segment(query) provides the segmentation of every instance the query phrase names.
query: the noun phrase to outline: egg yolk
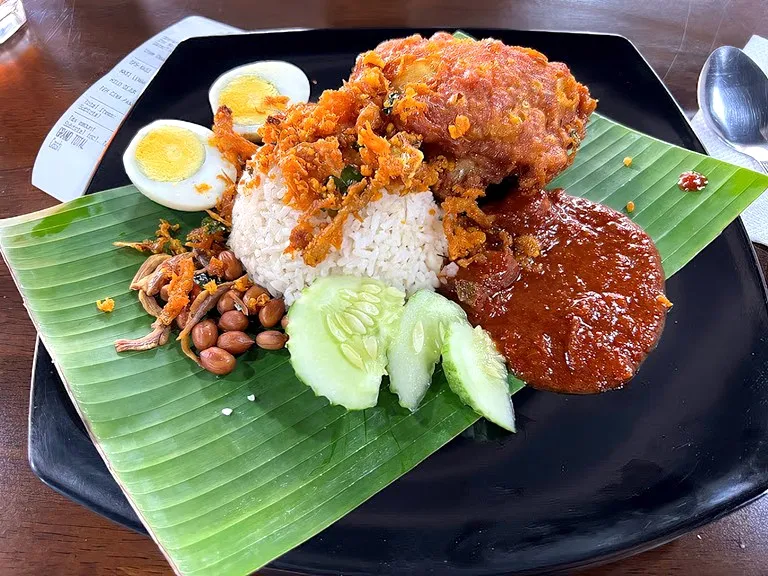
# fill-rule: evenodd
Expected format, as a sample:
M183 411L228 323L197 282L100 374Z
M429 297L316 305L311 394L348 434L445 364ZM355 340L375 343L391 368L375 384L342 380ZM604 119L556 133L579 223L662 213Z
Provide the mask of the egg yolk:
M269 115L283 109L285 107L275 86L256 75L243 75L232 80L221 90L218 104L226 106L232 111L234 122L241 124L262 124Z
M178 182L189 178L199 170L205 160L205 150L203 144L197 136L190 130L183 128L168 126L163 126L152 130L141 139L136 148L135 157L141 171L151 180L161 182Z

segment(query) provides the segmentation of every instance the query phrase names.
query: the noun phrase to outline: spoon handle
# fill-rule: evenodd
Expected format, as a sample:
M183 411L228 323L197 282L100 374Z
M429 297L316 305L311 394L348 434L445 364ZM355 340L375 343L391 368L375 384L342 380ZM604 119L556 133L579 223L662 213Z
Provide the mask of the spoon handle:
M743 147L736 147L737 150L749 156L759 164L762 171L768 173L768 145L764 145Z

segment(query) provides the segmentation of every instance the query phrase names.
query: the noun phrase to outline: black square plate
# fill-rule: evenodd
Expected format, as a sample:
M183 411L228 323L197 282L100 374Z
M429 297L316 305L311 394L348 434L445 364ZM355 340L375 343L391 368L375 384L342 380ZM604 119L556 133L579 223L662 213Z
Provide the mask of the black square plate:
M615 558L658 545L738 508L768 490L768 309L763 278L741 223L737 221L667 284L673 307L660 345L627 389L586 398L525 390L515 397L521 432L494 439L493 430L472 429L334 525L275 562L273 566L317 574L428 574L454 575L546 572ZM206 92L219 73L252 60L282 59L298 64L313 79L312 98L340 83L348 74L356 55L385 39L415 32L398 29L323 30L194 39L182 43L169 58L119 129L88 188L93 191L127 184L120 157L137 128L159 118L177 118L207 125L213 123ZM671 143L703 151L681 111L653 71L629 41L618 36L499 30L469 30L471 34L537 48L554 60L564 60L600 101L600 113ZM141 527L85 433L42 346L34 369L29 450L34 471L51 486L105 516L141 531Z

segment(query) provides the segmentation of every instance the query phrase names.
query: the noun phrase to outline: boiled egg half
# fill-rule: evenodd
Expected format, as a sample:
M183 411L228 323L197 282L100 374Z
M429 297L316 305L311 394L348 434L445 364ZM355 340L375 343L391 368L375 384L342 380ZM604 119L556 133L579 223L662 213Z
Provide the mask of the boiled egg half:
M125 171L131 181L144 195L163 206L182 211L197 211L213 208L227 186L226 179L236 180L236 168L221 155L217 148L209 143L214 133L205 127L184 121L172 120L158 120L141 129L132 140L123 156Z
M308 101L310 93L310 83L303 71L295 65L282 61L261 61L237 67L221 75L212 85L209 92L209 99L214 115L221 105L228 107L232 113L234 130L250 140L259 140L257 132L269 116L283 111L291 104Z

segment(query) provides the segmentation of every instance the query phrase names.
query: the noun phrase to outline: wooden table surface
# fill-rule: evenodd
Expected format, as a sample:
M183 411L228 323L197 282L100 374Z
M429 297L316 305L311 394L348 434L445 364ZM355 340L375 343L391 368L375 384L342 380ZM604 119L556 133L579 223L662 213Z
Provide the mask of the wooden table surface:
M463 26L604 31L625 35L636 44L688 113L696 109L695 90L698 73L711 50L725 43L742 47L753 33L768 35L768 8L763 0L644 0L629 2L618 0L521 0L517 1L451 0L390 0L379 2L344 0L305 0L205 2L201 0L135 0L24 0L29 19L26 29L0 48L0 218L51 206L56 201L30 185L32 164L41 142L54 122L79 95L136 45L188 14L200 14L243 28L389 26ZM172 573L151 540L120 527L53 492L33 475L27 463L26 446L28 397L35 333L5 266L0 266L0 319L7 337L0 340L0 575L144 575ZM721 520L657 549L609 565L579 572L592 576L697 574L703 576L768 574L768 499L763 499Z

